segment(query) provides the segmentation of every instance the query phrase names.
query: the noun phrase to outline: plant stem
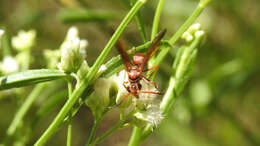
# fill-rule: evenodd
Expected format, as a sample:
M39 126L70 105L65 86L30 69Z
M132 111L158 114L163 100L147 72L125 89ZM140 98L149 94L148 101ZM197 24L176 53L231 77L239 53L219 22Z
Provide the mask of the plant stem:
M101 142L111 134L115 131L119 129L124 123L124 120L119 120L115 125L101 136L97 138L96 139L91 145L91 146L95 146L97 144Z
M71 146L72 140L72 114L70 111L69 116L68 128L67 133L67 146ZM72 92L73 88L72 90L72 83L71 79L68 79L68 92L69 98L71 98Z
M3 46L0 46L2 48L3 52L2 51L3 55L3 58L7 56L11 56L11 46L9 38L9 34L8 36L7 32L5 28L5 33L3 35L1 40L0 41L1 41L0 44Z
M132 135L128 144L128 146L138 146L140 143L140 138L142 134L142 129L138 127L134 127L133 130Z
M15 116L7 131L7 137L12 137L15 132L17 128L21 123L23 120L23 118L28 111L32 104L35 100L41 93L43 90L47 85L46 83L44 83L40 84L36 85L36 86L25 101L21 107L20 107Z
M47 141L57 130L64 119L72 108L73 106L80 96L84 91L89 84L89 83L93 78L109 53L116 42L122 33L125 29L127 25L141 7L145 2L144 0L139 0L132 8L123 20L109 41L100 55L97 59L93 66L90 70L83 82L81 82L79 86L74 91L72 94L71 98L67 101L54 120L51 124L43 134L34 145L35 146L40 146L44 145Z
M141 17L140 12L137 13L135 19L136 17L136 20L140 34L141 34L141 38L142 38L144 43L147 42L146 34L144 24ZM133 4L138 0L130 0L130 5L133 6Z
M98 126L101 120L101 117L100 119L96 119L94 120L94 124L91 130L90 137L89 135L88 141L86 145L86 146L90 146L90 145L92 142L95 136L97 129Z
M151 40L153 40L155 36L158 32L159 25L160 19L161 14L164 3L164 0L160 0L158 3L154 18L153 23L151 35Z

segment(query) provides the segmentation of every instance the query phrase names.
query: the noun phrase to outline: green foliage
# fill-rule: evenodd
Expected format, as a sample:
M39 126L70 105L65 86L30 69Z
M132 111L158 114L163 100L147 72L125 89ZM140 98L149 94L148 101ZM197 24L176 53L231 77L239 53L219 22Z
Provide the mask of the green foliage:
M258 23L255 18L259 9L258 1L252 0L253 4L247 1L212 1L212 5L208 6L210 0L177 0L173 1L161 0L156 1L136 0L121 1L117 0L107 1L59 0L50 2L40 2L24 1L13 3L11 8L9 2L1 1L0 48L1 53L0 72L0 116L4 117L0 121L0 145L17 145L21 146L30 145L40 146L45 145L81 145L92 146L100 144L107 145L114 145L114 136L120 136L120 145L138 146L154 132L156 137L149 140L148 145L178 145L182 146L205 145L221 145L252 146L260 144L259 138L258 111L257 105L259 101L258 94L259 54L257 50L259 34ZM125 98L129 93L121 83L128 80L120 54L115 56L114 46L118 40L127 40L122 43L132 46L126 49L131 59L135 53L146 53L151 45L158 32L167 27L167 33L148 62L147 68L158 66L158 70L151 70L142 74L147 78L158 83L158 89L151 83L140 80L142 91L160 92L164 95L156 96L150 93L138 93L139 98L132 96ZM129 130L119 131L128 127L133 128L132 135L129 140ZM64 131L63 127L67 127L65 135ZM111 37L111 30L115 30ZM108 137L112 140L105 141Z

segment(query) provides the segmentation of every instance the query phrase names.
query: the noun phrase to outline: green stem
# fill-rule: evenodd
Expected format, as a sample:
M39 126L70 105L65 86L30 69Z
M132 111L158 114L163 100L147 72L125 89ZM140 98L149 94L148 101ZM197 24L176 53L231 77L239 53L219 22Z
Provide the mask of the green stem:
M47 85L46 83L44 83L40 84L36 85L36 86L25 101L16 114L14 118L7 131L7 136L9 137L13 136L13 135L15 132L17 128L21 123L24 120L22 120L25 115L28 111L32 104L35 100L40 95L43 90Z
M128 144L128 146L138 146L140 143L140 138L142 134L142 129L137 127L134 127L133 130L132 135Z
M95 136L97 129L98 126L101 120L102 119L95 119L94 122L94 124L91 130L90 137L89 135L88 141L86 145L86 146L90 146L90 145L92 142Z
M159 0L156 10L153 21L151 36L151 39L152 41L158 32L160 19L160 18L162 11L162 9L164 4L164 0ZM151 64L151 62L155 62L155 58L156 57L152 56L149 61L148 67L150 68L151 67L155 66L155 64ZM155 75L155 72L153 76L152 79ZM151 73L150 71L149 73Z
M2 47L3 53L3 57L7 56L11 56L11 46L9 38L9 36L6 31L5 29L5 33L3 35L1 40L0 41L1 41L0 44L3 46L0 46L1 49Z
M72 140L72 114L70 111L69 116L68 128L67 133L67 146L71 146ZM71 98L72 92L73 88L72 90L72 83L71 79L68 79L68 92L69 98Z
M124 120L119 120L115 125L104 134L101 136L97 138L96 139L91 145L91 146L95 146L97 144L101 142L111 134L115 131L119 129L124 123Z
M153 40L153 39L158 32L159 25L161 13L162 13L162 9L164 4L164 0L160 0L158 3L154 18L153 23L151 35L151 40Z
M29 49L25 49L27 50L21 53L24 53L25 57L26 56L24 61L23 62L21 66L21 70L24 71L28 70L30 65L31 56L30 52L31 54L31 50Z
M140 34L141 34L141 38L143 39L143 42L147 42L147 37L146 36L144 24L141 17L140 12L137 13L135 19L136 17L136 20ZM131 0L130 3L131 6L133 6L133 4L138 0Z
M67 101L54 120L51 124L43 134L34 145L35 146L40 146L44 145L51 136L56 132L60 125L80 96L84 91L89 84L89 83L93 78L109 53L116 42L122 33L125 29L127 25L141 7L145 2L144 0L139 0L132 8L130 11L123 20L109 41L100 55L87 75L83 82L76 88L72 94L71 98Z
M178 30L170 39L169 42L172 46L177 42L182 35L195 21L204 9L207 3L203 2L206 1L210 1L208 0L201 0L197 6L196 8L191 15Z

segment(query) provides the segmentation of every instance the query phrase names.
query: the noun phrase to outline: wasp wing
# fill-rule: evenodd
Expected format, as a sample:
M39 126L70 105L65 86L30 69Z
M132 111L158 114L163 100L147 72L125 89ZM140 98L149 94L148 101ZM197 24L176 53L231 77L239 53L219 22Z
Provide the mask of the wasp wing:
M129 56L126 50L125 46L126 46L123 41L118 40L115 46L120 55L122 60L125 67L125 70L128 71L130 70L131 61Z
M146 66L148 61L152 55L155 51L156 49L159 45L161 40L164 36L166 32L166 29L165 29L161 31L155 36L155 37L152 42L151 46L149 47L148 51L145 56L144 58L144 62L141 67L142 69L143 70L145 66Z

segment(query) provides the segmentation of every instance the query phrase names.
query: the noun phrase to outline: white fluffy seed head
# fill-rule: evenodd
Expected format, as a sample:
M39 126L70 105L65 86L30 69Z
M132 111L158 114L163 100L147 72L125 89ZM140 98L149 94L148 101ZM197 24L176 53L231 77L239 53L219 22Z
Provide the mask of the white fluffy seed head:
M163 120L164 116L163 116L159 106L159 104L155 104L157 103L153 104L150 104L148 105L146 110L145 111L137 112L133 115L138 119L144 121L150 124L151 124L156 127L157 126L159 125L162 120Z

